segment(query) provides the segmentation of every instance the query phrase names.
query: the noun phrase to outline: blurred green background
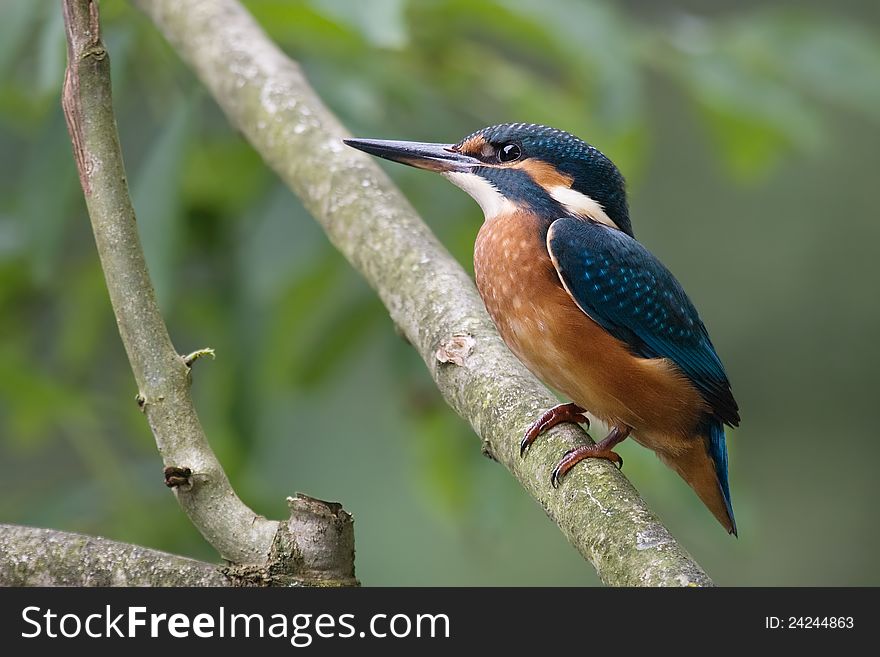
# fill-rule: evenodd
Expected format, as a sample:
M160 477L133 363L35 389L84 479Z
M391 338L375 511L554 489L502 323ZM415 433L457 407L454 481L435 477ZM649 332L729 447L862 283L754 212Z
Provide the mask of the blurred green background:
M296 2L254 0L246 3L274 39L302 64L315 88L355 135L450 142L488 123L538 121L575 132L612 157L628 177L635 234L676 273L696 303L726 364L744 416L742 427L729 435L732 489L741 538L729 539L684 483L632 440L620 446L628 475L666 524L718 583L726 585L880 585L876 554L880 531L874 496L880 445L877 429L880 237L876 195L880 157L880 5L873 2L611 2L563 0ZM210 441L244 501L265 515L283 517L285 495L298 491L343 502L356 518L357 573L365 585L592 585L599 580L537 506L500 466L482 457L472 430L445 406L415 352L398 337L377 298L330 245L302 207L265 166L144 17L123 0L102 1L103 24L113 63L115 107L145 251L175 345L181 353L211 345L218 359L197 364L193 392ZM93 533L206 559L216 558L162 485L161 462L134 398L136 392L107 298L59 104L65 52L59 3L3 0L0 17L0 521ZM468 269L481 215L472 199L433 175L390 164L387 169L445 244Z

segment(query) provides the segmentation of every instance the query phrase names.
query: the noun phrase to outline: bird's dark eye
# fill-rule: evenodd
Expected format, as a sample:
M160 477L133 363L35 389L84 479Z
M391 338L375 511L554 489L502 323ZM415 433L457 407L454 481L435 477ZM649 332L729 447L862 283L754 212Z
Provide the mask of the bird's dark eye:
M499 149L497 155L499 162L511 162L520 158L521 154L521 150L519 146L515 144L506 144Z

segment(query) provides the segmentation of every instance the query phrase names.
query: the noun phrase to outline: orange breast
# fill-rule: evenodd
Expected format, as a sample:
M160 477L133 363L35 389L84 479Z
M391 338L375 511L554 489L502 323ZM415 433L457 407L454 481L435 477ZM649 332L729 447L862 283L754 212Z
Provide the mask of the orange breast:
M477 286L488 311L506 344L535 375L607 423L633 427L637 440L652 448L675 453L679 439L683 450L706 405L694 386L667 360L635 357L625 344L609 334L580 310L562 286L545 245L546 226L542 229L539 219L527 213L519 212L492 218L483 224L475 244L475 269Z

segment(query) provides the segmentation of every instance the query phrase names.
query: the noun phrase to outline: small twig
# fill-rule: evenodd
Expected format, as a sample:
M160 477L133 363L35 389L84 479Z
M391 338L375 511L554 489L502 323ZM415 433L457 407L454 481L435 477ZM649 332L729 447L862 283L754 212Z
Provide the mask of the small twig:
M182 357L184 364L191 368L194 362L200 358L207 356L210 356L212 360L216 359L215 349L209 347L197 350L187 355Z

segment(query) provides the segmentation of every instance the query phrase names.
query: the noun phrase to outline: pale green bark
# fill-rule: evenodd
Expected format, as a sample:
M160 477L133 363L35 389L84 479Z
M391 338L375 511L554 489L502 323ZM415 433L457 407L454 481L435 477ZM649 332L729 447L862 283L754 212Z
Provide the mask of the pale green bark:
M612 464L595 459L575 468L558 491L551 488L548 475L563 453L586 440L584 432L570 426L559 427L537 442L524 460L519 457L519 438L533 419L557 401L504 346L487 316L470 278L437 240L374 161L340 142L348 134L311 89L298 66L274 45L236 0L136 0L204 83L232 122L305 204L333 242L379 294L396 325L419 352L449 405L470 423L481 438L484 450L504 465L545 510L567 538L594 567L605 584L628 586L707 586L713 583L650 511L627 479ZM472 337L473 341L459 340L457 357L448 359L448 347L454 336Z
M222 567L137 546L121 543L103 538L53 530L0 524L0 585L5 586L229 586L233 583L224 573Z
M174 348L157 304L138 235L134 211L131 204L112 105L109 56L101 41L97 3L92 0L64 0L63 6L68 44L68 62L62 99L80 179L116 320L138 386L137 400L150 425L165 465L192 471L174 489L178 502L196 527L223 558L239 566L235 581L249 580L266 584L354 585L352 518L337 505L302 496L289 499L291 518L284 522L271 521L253 512L238 498L208 443L190 397L190 367L194 359L210 351L205 349L182 358Z

